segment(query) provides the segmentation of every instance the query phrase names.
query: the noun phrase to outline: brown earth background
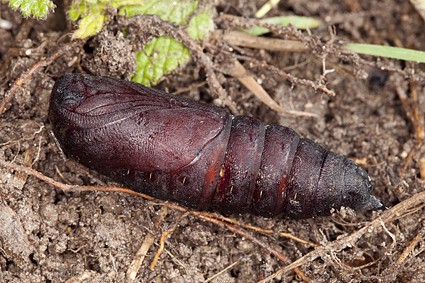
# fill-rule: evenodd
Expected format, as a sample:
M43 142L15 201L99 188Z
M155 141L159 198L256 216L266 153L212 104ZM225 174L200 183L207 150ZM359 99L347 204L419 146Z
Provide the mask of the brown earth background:
M139 25L127 39L118 34L126 20L117 17L97 36L84 41L69 42L73 27L65 15L66 4L58 1L56 11L43 21L26 19L2 2L0 17L12 23L11 29L0 29L0 282L207 282L256 282L271 276L269 282L425 282L425 200L424 93L425 78L424 65L396 60L340 54L340 45L345 42L369 43L425 50L425 23L410 1L383 0L307 1L282 1L267 15L299 15L315 17L322 21L320 27L295 37L292 30L277 28L268 38L294 39L306 43L308 52L281 52L235 46L216 33L200 45L212 63L207 65L198 60L166 77L156 88L220 106L231 100L239 114L255 116L265 122L290 126L300 134L354 160L367 170L373 180L374 192L387 206L386 211L355 213L346 209L327 217L296 221L283 218L269 219L248 215L229 215L231 221L220 216L183 210L170 204L117 192L84 192L43 181L28 169L32 168L63 184L104 186L112 183L106 178L62 157L49 131L47 112L50 93L56 78L68 72L82 72L127 78L134 69L133 52L141 41L164 27L157 21L155 27ZM216 27L226 32L246 25L264 1L214 1L217 10ZM277 114L262 103L228 71L237 59L283 109L317 113L317 118ZM212 70L228 98L223 97L206 77L207 70ZM159 249L161 236L166 236L165 244L154 270L149 267ZM320 89L324 86L337 94L332 98ZM138 250L146 246L146 257ZM13 169L13 163L25 166ZM132 265L139 260L140 267ZM142 23L150 20L141 18Z

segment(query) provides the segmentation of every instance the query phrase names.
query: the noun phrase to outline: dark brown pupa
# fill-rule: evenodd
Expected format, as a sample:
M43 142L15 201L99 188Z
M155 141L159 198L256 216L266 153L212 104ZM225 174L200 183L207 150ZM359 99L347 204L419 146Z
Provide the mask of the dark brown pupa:
M135 190L162 199L172 200L193 208L231 213L251 213L269 217L280 215L296 218L305 218L321 215L329 215L333 209L338 209L344 206L359 210L372 210L382 207L381 201L370 195L372 187L367 173L350 160L327 150L310 140L302 138L290 128L277 125L265 125L257 119L247 116L234 116L224 109L173 96L160 91L127 81L90 75L68 74L58 79L52 91L49 114L54 133L66 155L73 157L83 164Z

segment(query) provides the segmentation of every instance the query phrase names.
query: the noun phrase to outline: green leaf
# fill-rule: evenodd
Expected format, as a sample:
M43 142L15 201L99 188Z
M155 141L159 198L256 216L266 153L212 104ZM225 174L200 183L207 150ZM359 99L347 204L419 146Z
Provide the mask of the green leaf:
M204 38L206 34L207 34L213 30L214 28L213 16L212 9L208 9L207 11L203 11L192 17L187 28L187 32L190 38L196 40L200 40Z
M93 11L89 13L82 18L79 23L78 28L73 34L73 38L82 38L82 39L96 34L101 31L105 18L104 11L100 10L96 11Z
M81 19L78 24L78 29L73 33L73 38L84 38L95 35L101 30L104 23L106 19L105 13L107 6L104 2L104 0L75 0L71 5L68 14L71 20L74 21Z
M137 63L136 71L132 79L135 82L141 83L148 86L152 84L156 84L162 76L170 73L180 65L186 64L191 58L190 54L186 47L178 41L169 37L164 36L152 39L147 45L146 43L144 51L136 52L136 65Z
M10 0L9 2L11 7L16 10L20 10L22 14L26 17L32 16L35 18L42 19L40 18L45 18L49 12L49 10L51 10L55 8L55 6L52 1L48 0Z
M346 48L357 53L361 54L377 56L410 61L422 63L425 63L425 52L417 50L395 47L378 45L368 44L364 44L352 43L346 45Z
M76 21L83 15L87 14L86 7L85 3L79 3L79 1L75 1L73 2L72 2L69 10L68 13L70 20L75 21Z
M136 4L124 5L119 8L119 14L128 17L144 14L154 14L160 17L164 21L168 21L178 25L188 25L186 30L191 38L197 40L201 39L214 28L213 17L213 7L208 5L199 8L199 0L144 0ZM174 69L187 63L191 58L189 51L185 48L183 44L169 37L159 37L154 39L145 46L143 51L136 52L136 70L132 80L146 85L156 84L160 80L162 76L171 73Z
M276 25L286 26L290 24L299 29L311 29L316 28L320 25L320 21L316 19L310 17L296 16L281 16L277 17L272 17L259 20L263 23L271 24ZM249 29L243 30L245 32L252 35L258 36L269 32L270 31L266 28L258 26L255 26Z
M153 14L159 16L162 20L171 22L180 25L185 25L187 22L189 16L197 9L198 5L198 0L144 0L139 2L135 5L127 5L120 8L119 14L127 17L131 17L135 15Z
M84 38L96 34L101 30L103 24L107 19L105 14L107 7L113 7L118 9L118 13L127 17L131 17L139 14L154 14L160 17L164 21L168 21L178 25L188 25L187 30L190 37L197 40L201 39L214 28L213 17L213 6L206 5L199 8L199 0L74 0L71 5L69 16L71 20L76 21L80 19L79 25L77 30L74 34L73 38ZM136 52L136 71L133 77L133 81L148 85L157 83L163 75L169 74L176 68L185 64L191 59L190 52L185 48L183 44L169 37L155 38L146 45L142 51Z

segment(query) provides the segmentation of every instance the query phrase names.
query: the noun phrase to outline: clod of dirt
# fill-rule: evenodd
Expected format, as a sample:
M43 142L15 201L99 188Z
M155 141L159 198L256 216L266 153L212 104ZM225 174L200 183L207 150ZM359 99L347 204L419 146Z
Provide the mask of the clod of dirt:
M23 266L29 263L29 256L35 248L31 245L28 240L25 231L21 223L19 218L16 214L4 201L0 200L0 250L5 258L17 265L18 267Z

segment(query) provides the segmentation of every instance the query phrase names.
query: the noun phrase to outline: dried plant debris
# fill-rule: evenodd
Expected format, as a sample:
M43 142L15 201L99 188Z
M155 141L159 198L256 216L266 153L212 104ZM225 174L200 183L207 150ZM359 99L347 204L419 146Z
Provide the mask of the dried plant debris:
M71 6L59 5L41 20L23 16L21 12L11 8L8 2L1 1L0 46L0 187L0 282L7 282L154 282L281 282L424 282L425 148L424 144L425 74L423 64L369 55L360 55L346 49L346 43L361 43L423 51L425 47L422 16L419 1L284 1L272 6L264 17L300 16L321 21L318 26L304 30L260 21L254 15L266 1L185 1L194 5L186 14L183 23L162 19L157 15L135 15L130 18L119 14L121 8L112 6L116 1L81 1L68 1ZM157 89L212 105L226 106L233 114L249 115L269 124L278 124L293 128L302 136L311 139L359 164L371 177L374 194L387 206L384 211L356 213L346 207L330 216L307 220L271 219L251 215L213 214L193 210L118 187L108 179L70 160L65 160L50 133L51 125L47 118L50 94L55 81L66 73L87 73L129 79L137 68L135 52L142 52L151 39L166 36L182 43L191 59L157 80ZM107 3L94 27L101 23L100 33L73 40L72 35L84 21L84 10L75 22L65 16L74 5L101 3ZM265 28L268 32L260 36L241 36L241 31L254 26ZM213 31L204 33L192 28L197 26ZM147 58L152 60L156 53L152 51ZM297 111L314 115L295 115Z

